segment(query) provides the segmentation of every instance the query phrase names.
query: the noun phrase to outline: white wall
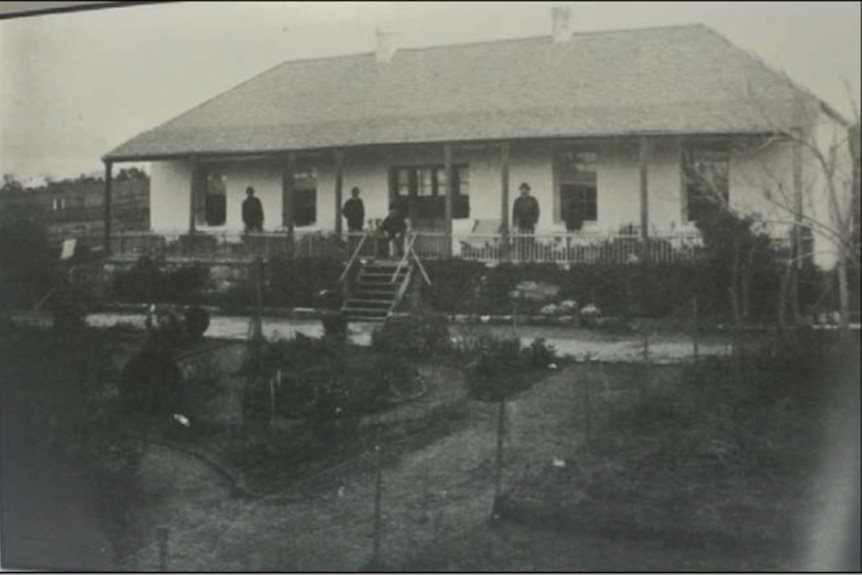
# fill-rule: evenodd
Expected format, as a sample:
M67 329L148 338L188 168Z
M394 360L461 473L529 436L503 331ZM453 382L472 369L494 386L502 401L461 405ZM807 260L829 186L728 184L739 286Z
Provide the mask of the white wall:
M153 162L150 167L151 179L150 202L150 214L151 230L158 232L172 232L187 231L189 227L190 193L193 166L190 162L178 161L169 162Z
M730 203L732 208L744 212L757 212L766 219L776 222L789 220L768 198L767 193L792 193L792 149L787 143L768 146L753 146L731 155ZM624 141L609 141L593 146L598 153L598 222L585 224L585 230L612 232L625 225L640 223L638 145L635 139ZM367 220L386 217L389 203L388 173L390 166L443 164L443 153L440 144L346 150L343 180L343 201L349 198L352 186L360 187ZM679 138L657 138L652 141L649 156L649 214L652 233L693 228L691 224L684 224L681 169L681 144ZM276 162L223 162L216 167L227 176L227 223L217 231L242 231L241 206L247 185L254 186L264 208L266 230L281 229L281 165ZM499 220L501 208L500 148L496 145L461 145L454 148L453 162L469 164L470 173L470 218L453 222L456 231L471 231L476 219ZM554 221L552 146L546 143L512 145L510 157L510 189L509 218L521 182L528 182L540 205L539 231L565 231L564 223ZM193 166L188 161L153 162L152 169L151 224L154 231L185 231L188 227L189 194ZM300 163L316 166L318 176L316 225L299 230L334 230L336 215L333 160L327 153L300 159ZM773 229L774 235L787 235L788 224L776 223Z
M212 172L226 176L226 222L224 226L213 227L197 224L197 229L203 231L239 232L244 229L241 213L241 205L246 196L245 191L249 184L255 188L256 195L261 201L265 217L264 228L269 231L279 228L282 222L281 173L278 164L259 162L225 162L211 165ZM153 162L151 166L151 187L150 218L152 231L160 232L186 232L189 227L189 217L191 185L194 163L186 161L168 161L164 162Z

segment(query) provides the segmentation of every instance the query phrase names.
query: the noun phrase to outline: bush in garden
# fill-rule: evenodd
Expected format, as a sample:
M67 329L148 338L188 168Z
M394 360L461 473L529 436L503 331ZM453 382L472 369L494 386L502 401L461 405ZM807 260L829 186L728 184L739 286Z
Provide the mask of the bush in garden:
M346 319L340 311L326 311L321 319L324 329L325 336L332 339L344 341L347 337L348 331L348 324Z
M557 360L556 351L553 345L548 344L544 338L539 337L533 340L529 347L524 350L524 354L527 362L530 366L538 368L544 368Z
M343 270L343 261L334 257L313 257L301 258L273 257L266 265L267 280L265 287L264 300L268 305L288 307L317 307L320 303L319 297L322 291L334 289L339 283L339 277Z
M431 355L444 353L450 350L450 338L447 318L443 315L425 312L420 314L390 317L385 323L372 333L372 348L386 355L425 358Z
M113 279L113 292L116 299L123 302L144 303L202 304L204 297L204 293L210 279L209 268L202 264L184 267L168 271L163 270L158 263L149 257L143 256L137 260L129 270L119 272Z
M199 306L193 306L186 311L185 316L185 326L187 338L192 342L200 340L210 325L210 316L207 310Z
M467 367L468 396L481 401L498 401L526 388L529 383L525 373L529 368L521 349L520 342L517 338L501 339L490 336L483 336L474 341L470 353L475 357Z

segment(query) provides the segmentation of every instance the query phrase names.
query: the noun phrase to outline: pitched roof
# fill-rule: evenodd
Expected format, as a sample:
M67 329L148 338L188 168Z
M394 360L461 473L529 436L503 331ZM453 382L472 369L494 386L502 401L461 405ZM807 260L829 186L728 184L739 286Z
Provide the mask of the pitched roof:
M252 153L375 144L660 133L741 133L771 131L771 123L786 124L792 117L794 95L808 94L704 25L575 34L567 43L554 43L550 36L398 51L390 63L379 64L373 54L285 62L155 128L136 136L109 153L105 159L126 160L201 154Z

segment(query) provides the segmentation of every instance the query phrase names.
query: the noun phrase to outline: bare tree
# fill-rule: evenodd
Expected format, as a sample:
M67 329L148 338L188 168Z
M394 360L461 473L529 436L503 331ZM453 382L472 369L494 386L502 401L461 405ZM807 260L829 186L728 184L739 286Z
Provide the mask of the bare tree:
M846 335L849 329L849 268L859 269L858 213L859 152L858 148L859 108L851 96L852 120L847 119L807 91L791 82L787 76L779 72L784 84L758 85L750 81L743 90L736 90L736 99L761 127L759 136L733 139L729 147L731 155L757 159L758 175L748 174L750 187L759 191L763 206L770 208L758 218L774 232L783 228L790 230L791 252L783 275L779 296L779 323L785 325L787 300L792 300L793 309L798 318L798 270L803 261L812 261L826 252L833 256L838 283L841 328ZM707 166L700 167L688 161L689 166L694 165L697 175L713 204L724 210L734 211L727 195L727 176ZM745 286L744 267L754 259L742 253L733 270L740 269L741 286ZM806 247L805 236L820 239ZM789 171L786 160L789 155L791 165Z

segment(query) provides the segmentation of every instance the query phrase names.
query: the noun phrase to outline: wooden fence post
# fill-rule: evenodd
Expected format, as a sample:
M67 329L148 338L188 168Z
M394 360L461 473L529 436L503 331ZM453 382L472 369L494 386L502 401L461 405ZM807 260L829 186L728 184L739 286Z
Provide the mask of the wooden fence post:
M692 298L693 326L692 338L693 342L693 351L694 359L697 360L699 355L699 316L697 296Z
M498 421L497 430L496 460L495 467L495 491L492 516L495 512L502 489L503 450L504 422L505 410L506 402L505 397L501 397L499 401Z
M159 572L169 572L169 567L168 555L169 553L169 527L163 526L157 529L158 554L159 556Z
M584 406L585 428L585 439L586 443L589 443L591 435L591 422L592 418L591 409L591 358L587 355L586 363L588 370L587 376L584 380L585 384L584 390L585 398Z
M380 430L378 426L375 437L375 462L376 466L375 473L375 490L374 513L374 536L372 565L374 569L379 569L381 564L382 513L382 452L380 444Z

